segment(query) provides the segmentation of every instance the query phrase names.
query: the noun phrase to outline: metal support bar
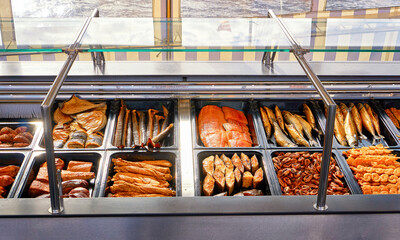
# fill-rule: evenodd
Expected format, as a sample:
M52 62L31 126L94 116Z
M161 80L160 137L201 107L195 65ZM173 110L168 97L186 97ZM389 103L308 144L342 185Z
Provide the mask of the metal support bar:
M56 78L55 79L41 106L41 110L43 119L44 132L46 151L46 158L49 182L51 206L51 214L60 214L63 210L63 206L62 201L60 195L61 189L61 183L59 179L57 179L55 161L53 140L52 127L52 120L51 111L57 95L73 64L78 54L77 48L80 46L80 42L86 31L91 21L91 16L85 20L85 21L82 27L76 37L74 41L66 51L65 51L68 55L68 57ZM94 9L92 16L98 14L98 10Z
M93 66L99 68L102 73L104 73L105 65L105 61L104 52L91 52L91 57L93 62ZM99 11L95 12L93 12L91 18L98 17L99 17ZM94 47L97 49L101 48L100 47L100 45L96 45L92 47Z
M320 177L317 200L317 202L314 206L315 209L319 211L323 211L327 210L326 200L328 181L329 168L332 151L333 135L334 126L336 113L336 105L323 85L318 77L314 72L304 57L304 54L307 53L307 50L302 48L298 42L291 33L285 24L281 19L277 18L273 11L271 9L268 11L268 15L276 20L278 24L288 39L290 43L292 48L292 52L295 56L300 65L306 74L309 80L311 81L318 93L321 97L328 110L327 115L322 159Z

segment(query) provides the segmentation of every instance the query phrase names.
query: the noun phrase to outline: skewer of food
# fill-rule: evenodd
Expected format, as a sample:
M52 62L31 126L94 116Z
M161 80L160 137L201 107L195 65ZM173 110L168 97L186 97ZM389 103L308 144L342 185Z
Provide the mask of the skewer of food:
M92 162L78 161L69 161L67 168L65 169L66 165L64 161L59 158L55 158L56 169L61 170L62 186L62 198L90 198L89 185L90 180L95 178L95 173L91 171L93 164ZM40 167L35 180L30 184L28 191L28 196L32 198L49 198L50 196L49 180L48 177L47 164L45 161Z
M317 195L318 193L322 157L322 153L296 152L278 152L272 160L274 165L283 195ZM327 193L330 195L347 195L351 193L345 183L343 174L333 158L331 158L330 165L330 169L328 177L328 186Z
M172 189L171 184L173 177L171 174L172 163L166 160L133 161L129 161L119 158L113 158L112 161L114 165L113 170L116 173L111 177L109 176L107 185L111 186L105 191L110 192L107 197L171 197L176 195L176 192Z
M0 130L0 148L21 147L26 147L30 145L32 141L33 137L32 133L28 131L28 127L24 126L20 126L15 129L13 129L9 127L2 127Z
M162 106L164 112L160 112L155 109L149 109L146 111L140 111L136 109L129 110L123 100L121 100L121 105L116 124L116 129L114 134L113 145L120 149L127 147L138 148L142 148L146 147L149 149L162 147L163 141L170 133L174 125L173 123L169 123L169 110L164 106Z
M251 157L243 153L239 155L236 153L230 158L224 154L220 155L212 155L202 160L202 165L203 173L205 177L203 181L202 189L204 196L254 196L265 195L261 189L264 178L264 172L260 166L256 154Z
M375 146L364 147L357 149L354 148L343 153L347 158L347 162L349 165L362 190L363 194L396 194L400 193L400 164L398 161L400 158L391 151L380 144Z
M107 120L106 114L107 106L105 102L97 104L81 99L74 95L70 99L60 104L60 105L55 111L53 115L53 119L56 124L53 129L53 142L55 148L96 148L101 146L103 141L103 134L101 130L106 126Z
M253 147L253 140L249 131L248 120L243 112L229 107L224 106L221 108L214 105L205 105L200 111L198 118L198 129L201 141L205 147Z
M320 146L314 137L314 132L318 135L322 133L317 129L316 122L313 114L311 110L307 104L303 104L304 117L297 114L294 114L288 111L281 111L278 106L275 106L274 111L266 106L260 107L260 111L263 124L268 140L270 140L273 135L276 143L276 144L282 147L294 147L299 146L312 147L316 147Z
M380 125L378 116L370 106L366 103L358 103L357 106L353 103L349 103L347 107L345 103L340 103L336 110L335 123L334 130L334 134L338 142L343 146L347 146L354 147L358 145L359 141L369 138L362 133L364 128L372 137L372 145L384 138L381 133ZM325 115L327 115L327 110L325 107Z

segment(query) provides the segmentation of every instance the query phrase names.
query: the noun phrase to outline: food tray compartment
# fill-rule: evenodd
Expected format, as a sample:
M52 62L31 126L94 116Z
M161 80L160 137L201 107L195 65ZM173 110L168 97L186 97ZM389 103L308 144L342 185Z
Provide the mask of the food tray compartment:
M340 155L340 161L342 161L347 167L348 168L348 172L349 180L353 181L355 185L355 189L357 192L357 194L363 194L362 190L359 184L358 185L358 181L355 177L353 172L350 168L347 162L347 157L342 154L348 150L338 150L338 155ZM396 156L400 157L400 149L396 148L389 148L387 149L392 150L392 154L396 155Z
M4 127L8 127L13 129L14 130L19 127L20 127L24 126L28 128L27 132L30 132L33 136L33 138L31 142L28 146L24 147L6 147L4 148L0 147L0 151L7 150L7 151L19 149L23 150L27 150L32 149L39 136L40 130L42 123L40 122L34 122L27 120L20 120L22 121L4 122L0 122L0 130Z
M178 119L177 100L123 100L129 110L135 109L141 111L146 111L146 127L147 125L147 118L148 120L147 111L149 109L155 109L163 113L163 105L168 109L169 113L169 123L173 123L174 125L172 129L166 138L162 142L161 149L173 149L177 148L178 130ZM116 100L117 102L116 106L117 108L113 113L112 122L111 122L109 138L107 140L107 149L114 150L121 150L114 146L113 142L116 129L117 122L120 109L120 100ZM133 148L129 147L125 147L124 150L128 150L132 151ZM114 108L114 102L113 105Z
M111 182L107 182L108 178L112 178L115 173L114 169L114 165L112 161L113 158L121 158L124 160L138 162L145 160L167 160L172 163L172 167L170 168L173 179L169 181L170 185L176 192L176 196L182 196L181 183L181 178L180 161L178 156L180 152L176 151L150 152L146 152L143 150L136 152L130 152L112 151L108 152L107 157L107 161L104 166L103 171L100 190L99 189L98 197L107 197L108 192L107 188L111 186Z
M62 148L58 148L54 147L55 152L56 151L87 151L100 150L105 149L105 144L107 140L108 136L108 132L110 127L111 117L110 119L111 113L110 115L111 109L111 103L110 101L102 100L97 100L85 99L97 104L97 103L106 102L107 106L106 114L107 118L107 121L106 126L99 132L102 132L104 136L103 137L103 141L101 146L97 148L68 148L64 147ZM42 151L45 150L44 131L43 131L38 145L37 148L38 151ZM54 111L56 110L60 103L64 102L65 101L69 99L67 99L62 101L57 101L57 103L53 105L53 108L51 112L51 116L53 116ZM52 129L53 129L55 125L55 121L52 121Z
M253 144L253 148L262 148L261 142L258 138L259 132L258 126L255 119L257 115L253 112L250 101L230 100L229 101L223 100L194 100L191 105L192 129L195 134L193 138L195 148L202 149L206 148L201 141L200 136L198 130L198 122L197 122L200 111L204 106L209 105L215 105L219 107L224 107L222 106L230 107L243 112L246 116L248 121L248 127L252 138ZM238 148L230 148L228 147L224 149L240 149ZM209 147L212 149L217 149L215 148Z
M393 100L385 99L383 100L374 100L372 101L372 105L374 105L375 109L377 109L382 117L381 119L385 122L392 132L397 142L397 146L400 146L400 130L396 128L396 127L385 111L385 109L387 109L393 107L399 109L400 109L400 100Z
M54 154L56 158L60 158L64 161L65 165L64 170L67 168L68 164L71 160L88 162L92 162L93 164L91 171L95 173L95 178L88 181L89 185L88 189L91 197L95 197L97 192L100 185L99 183L101 178L101 169L102 163L103 153L91 152L81 152L77 153L67 152L58 152ZM28 194L28 190L33 180L35 180L41 165L46 162L46 152L35 152L32 156L26 168L24 176L19 185L20 185L14 197L21 198L29 198Z
M358 186L357 182L354 181L354 177L350 175L351 171L349 167L346 162L343 162L343 158L341 157L340 152L333 150L332 152L332 156L335 160L337 164L344 176L344 180L345 184L349 189L351 194L360 194L361 190ZM270 173L273 180L273 184L275 185L276 195L283 195L276 171L272 158L276 156L277 153L282 152L308 152L311 154L317 152L323 152L323 149L308 148L310 149L303 149L300 151L292 149L278 150L271 150L267 151L267 157L268 165L270 165L272 170Z
M342 102L346 104L347 107L350 102L353 102L357 108L357 103L368 103L374 111L378 114L381 132L381 134L385 137L384 139L376 140L375 145L380 144L384 146L397 146L398 143L390 128L387 124L387 121L383 118L385 118L379 110L368 100L337 100L335 101L338 105ZM358 141L358 145L355 147L367 147L372 145L372 135L363 127L363 134L369 139ZM333 146L337 148L347 149L352 147L341 145L337 140L335 136L334 137ZM325 127L326 119L324 114L320 117L321 125ZM319 103L321 109L324 109L323 102L321 100Z
M6 188L8 192L7 194L7 198L12 198L14 195L18 187L19 183L23 177L25 168L28 163L29 159L29 152L21 152L17 153L13 152L0 152L0 167L11 165L19 166L21 168L20 169L17 175L15 176L13 184L9 186L5 187Z
M283 99L280 101L259 101L257 105L257 115L259 115L259 123L263 138L266 142L267 148L285 148L278 145L275 140L272 127L272 132L271 137L268 141L266 132L263 125L261 113L259 107L266 106L275 112L274 109L277 105L281 111L288 111L293 114L297 114L301 116L304 116L302 104L307 104L313 113L316 122L316 126L322 133L320 137L315 131L312 131L312 135L315 140L319 145L315 147L308 147L310 148L319 148L323 146L323 137L324 139L323 129L320 124L320 121L318 121L322 112L318 105L315 101L308 100L304 99L292 100L287 100ZM307 147L299 146L295 148L300 150ZM308 139L304 133L305 140L309 140ZM297 143L289 137L293 143Z
M212 155L217 155L219 156L223 154L230 158L236 153L240 156L242 152L250 157L256 154L259 164L263 171L264 177L262 184L258 189L262 190L265 196L271 195L270 188L271 184L267 175L267 167L266 169L264 154L260 151L253 151L255 150L247 151L228 151L221 149L220 150L204 151L196 151L195 153L196 157L196 161L194 165L195 170L194 175L195 173L195 196L205 196L202 190L203 185L203 181L205 177L202 166L202 161L206 158ZM232 194L236 194L240 191L236 188L236 186Z

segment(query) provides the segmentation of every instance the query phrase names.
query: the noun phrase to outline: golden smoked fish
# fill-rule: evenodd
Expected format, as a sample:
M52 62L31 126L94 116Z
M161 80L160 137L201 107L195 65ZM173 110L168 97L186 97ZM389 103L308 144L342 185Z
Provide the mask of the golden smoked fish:
M276 121L273 122L274 130L274 136L277 144L282 147L296 147L297 145L292 142L283 132Z
M283 132L287 135L287 132L285 130L285 125L284 120L282 116L282 114L278 106L276 104L275 109L275 113L276 119Z
M362 139L367 139L367 138L362 132L362 120L359 112L357 108L358 107L355 107L354 103L350 103L349 106L349 110L353 119L354 122L359 135L359 138Z
M338 115L339 109L336 109L335 121L334 128L334 133L338 141L341 145L346 146L348 145L347 142L345 135L346 135L344 129L343 125L339 122Z
M270 139L271 137L272 131L272 127L268 118L268 116L266 112L263 107L260 107L260 111L262 120L267 137L267 139Z
M400 122L400 111L396 108L390 108L391 111L396 119Z
M302 145L303 146L308 147L310 146L306 139L299 134L297 130L296 130L292 124L285 124L286 128L288 131L291 137L298 145Z
M312 128L310 124L304 119L300 116L296 114L293 115L298 119L298 120L302 126L305 134L307 137L311 146L318 147L318 144L314 138L313 139L312 132Z
M316 126L316 122L313 114L311 110L308 106L307 104L303 104L303 111L306 117L307 122L311 125L312 129L319 135L323 134L322 133Z
M303 127L294 115L287 111L282 111L283 115L287 123L293 125L293 126L302 137L304 137L303 131Z
M392 111L390 110L392 109L385 109L386 114L387 114L395 126L395 127L399 129L400 127L399 121L397 119L394 115ZM396 111L398 110L396 109L395 109Z
M380 125L379 124L379 118L378 116L374 111L369 105L369 104L366 103L364 104L368 114L369 114L373 124L375 130L379 138L383 139L385 137L381 135Z
M346 136L347 141L350 147L354 147L358 145L357 136L357 130L354 122L352 118L351 119L351 114L347 107L344 103L340 103L340 110L345 119L344 122L344 128Z
M370 132L373 137L372 145L374 145L376 141L380 139L376 134L375 129L372 122L371 118L363 104L359 103L358 103L357 107L359 111L361 118L363 126L365 127L368 132Z

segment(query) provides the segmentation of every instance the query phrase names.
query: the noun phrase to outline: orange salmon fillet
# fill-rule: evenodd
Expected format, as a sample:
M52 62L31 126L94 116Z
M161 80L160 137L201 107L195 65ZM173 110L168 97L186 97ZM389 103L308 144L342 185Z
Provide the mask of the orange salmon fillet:
M237 110L229 107L222 107L222 110L225 116L225 119L230 120L234 120L236 121L244 124L247 125L248 123L247 119L243 112Z
M200 138L203 143L205 147L227 147L228 145L226 134L222 124L226 123L223 111L218 106L212 105L207 105L202 108L199 114L198 121L199 125L199 130Z

